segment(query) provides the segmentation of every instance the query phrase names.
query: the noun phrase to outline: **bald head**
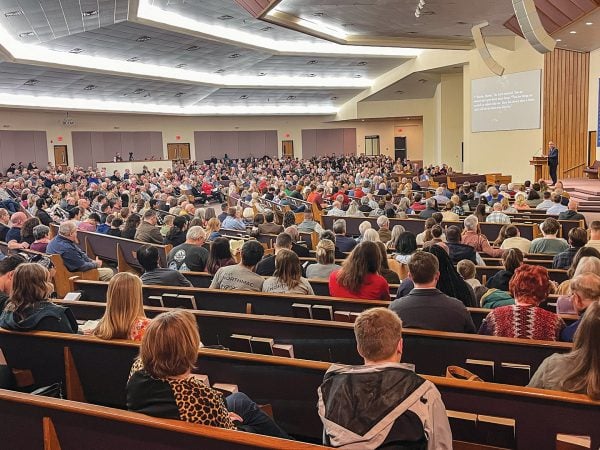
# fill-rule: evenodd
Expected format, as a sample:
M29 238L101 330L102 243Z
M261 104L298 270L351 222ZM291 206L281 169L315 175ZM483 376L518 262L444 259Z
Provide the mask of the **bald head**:
M578 205L578 204L575 200L571 199L570 199L568 203L568 209L573 211L577 211Z
M27 216L22 212L17 212L12 215L10 220L12 224L12 226L16 228L20 228L27 219Z
M591 303L596 302L600 300L600 276L592 272L588 272L576 276L571 280L570 287L572 294L572 298L573 304L579 313L583 312Z

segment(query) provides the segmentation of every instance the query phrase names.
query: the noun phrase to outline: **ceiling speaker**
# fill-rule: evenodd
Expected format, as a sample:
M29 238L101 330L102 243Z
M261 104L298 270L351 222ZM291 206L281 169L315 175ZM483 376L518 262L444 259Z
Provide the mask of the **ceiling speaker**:
M553 52L556 42L547 32L543 26L533 0L512 0L514 11L524 37L538 52L543 53Z
M483 22L479 24L474 26L473 26L471 31L477 49L484 62L492 72L499 76L503 75L505 68L496 61L492 56L485 42L482 34L481 29L488 26L488 22Z

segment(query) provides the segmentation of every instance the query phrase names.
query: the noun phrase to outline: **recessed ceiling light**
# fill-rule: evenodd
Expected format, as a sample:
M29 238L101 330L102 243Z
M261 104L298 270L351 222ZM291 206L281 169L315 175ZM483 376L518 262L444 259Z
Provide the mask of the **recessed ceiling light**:
M292 100L296 99L296 96L292 95L291 95L287 97L287 100Z
M223 73L227 70L220 68L222 69L218 69L215 73Z
M326 14L323 12L316 12L312 14L314 17L322 17Z
M35 33L32 31L28 31L30 32L24 32L19 34L18 36L22 38L25 37L30 37L35 36Z
M364 61L360 61L362 62L358 62L357 65L360 66L364 66L368 65L368 63Z
M463 21L458 21L457 24L460 25L468 25L468 23Z
M400 90L397 90L396 93L400 94L404 94L404 91Z
M354 23L346 23L341 25L343 26L341 27L349 28L347 27L351 27L355 25Z
M313 65L318 63L318 61L316 60L311 60L306 63L309 65Z
M556 42L562 42L562 39L558 38L560 39L556 39Z
M90 84L83 88L84 90L89 91L93 90L97 88L97 86L95 85Z
M593 25L593 23L591 22L586 22L586 25L589 26Z
M181 97L185 94L183 92L179 92L174 95L176 97Z
M218 19L221 20L225 21L226 20L230 20L234 18L233 16L229 15L221 15L223 16L219 16Z
M24 85L29 86L34 86L38 84L39 82L39 80L33 79L28 79L24 84Z
M16 11L12 11L4 13L5 17L11 17L20 16L24 14L22 10L14 10Z
M130 57L132 58L128 58L126 61L130 62L134 62L139 61L140 58L138 57Z
M408 31L407 34L418 34L418 32L414 31Z
M149 92L148 92L142 97L147 98L151 97L151 93Z
M422 84L426 83L428 80L423 78L421 79L419 79L418 82L420 82Z
M133 94L140 94L146 91L144 90L146 89L139 88L135 90L134 89Z
M331 100L336 100L339 98L337 96L333 96L332 98L331 96Z
M98 11L96 10L90 10L82 12L82 16L85 17L93 16L98 14Z
M262 28L259 30L265 32L272 30L274 28L270 26L266 26Z
M261 72L257 75L261 77L263 76L265 76L268 74L264 72Z
M314 73L310 73L305 76L312 77L316 77L316 74Z
M193 45L188 47L184 50L189 51L194 51L199 49L200 47L196 45Z
M174 67L179 68L183 68L187 66L187 64L181 63L182 64L178 64Z
M74 48L70 50L69 49L69 53L76 54L82 53L83 51L83 49L79 48Z
M234 59L240 57L241 55L237 53L232 53L234 54L229 55L229 58Z
M152 39L148 36L141 36L136 39L137 42L146 42Z
M574 34L578 33L574 30L569 32L571 33L569 34Z
M356 74L355 76L354 74L354 78L360 78L363 76L359 74Z
M239 97L241 100L245 100L249 98L249 96L247 95L242 95Z

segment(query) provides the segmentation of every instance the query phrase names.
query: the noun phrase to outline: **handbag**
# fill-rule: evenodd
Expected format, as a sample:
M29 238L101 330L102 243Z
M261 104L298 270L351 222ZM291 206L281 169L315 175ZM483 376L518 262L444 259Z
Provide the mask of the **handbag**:
M462 368L458 366L448 366L446 370L446 377L449 378L469 381L473 381L484 382L480 377L466 369Z
M37 395L54 398L64 399L63 389L62 382L58 382L48 386L41 387L31 392L32 395Z

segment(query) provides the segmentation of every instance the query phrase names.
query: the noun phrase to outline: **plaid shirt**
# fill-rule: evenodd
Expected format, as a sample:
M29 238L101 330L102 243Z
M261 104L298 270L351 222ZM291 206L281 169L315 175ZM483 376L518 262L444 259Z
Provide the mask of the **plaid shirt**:
M512 222L511 221L510 217L506 214L500 211L494 211L488 215L486 219L487 224L488 223L492 223L509 224Z
M579 249L580 248L570 247L565 251L560 253L554 256L553 261L553 266L552 264L553 269L569 269L576 254Z

